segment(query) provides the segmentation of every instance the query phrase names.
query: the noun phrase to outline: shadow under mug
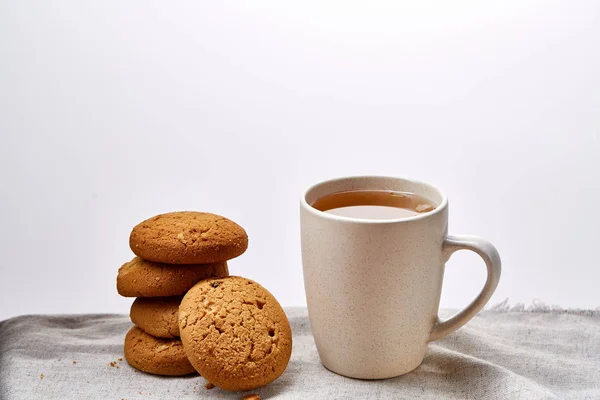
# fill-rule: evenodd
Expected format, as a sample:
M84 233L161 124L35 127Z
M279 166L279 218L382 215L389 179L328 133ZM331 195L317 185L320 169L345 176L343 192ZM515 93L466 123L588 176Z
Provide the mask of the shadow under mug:
M301 235L303 272L310 323L321 362L329 370L349 377L365 379L380 379L394 377L410 372L421 364L427 351L429 342L440 339L462 326L480 311L488 301L498 285L501 272L501 262L498 252L491 243L474 236L448 235L448 201L442 191L427 183L392 177L365 176L340 178L319 183L309 188L301 199ZM310 206L316 199L329 194L355 190L385 190L414 193L433 201L437 206L433 211L401 219L375 220L344 217L320 211ZM481 292L465 309L446 321L439 321L438 313L445 264L453 252L462 249L471 250L481 256L487 268L487 279Z

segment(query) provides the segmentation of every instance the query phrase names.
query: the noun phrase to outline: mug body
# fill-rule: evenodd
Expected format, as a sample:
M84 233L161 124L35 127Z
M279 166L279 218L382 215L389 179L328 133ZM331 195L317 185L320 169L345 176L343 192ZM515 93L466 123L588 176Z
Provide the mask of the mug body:
M432 185L406 179L386 177L347 177L320 183L309 188L301 199L301 233L303 274L309 315L312 331L321 361L328 370L353 378L374 379L390 378L407 373L420 365L427 351L428 338L437 317L444 270L442 246L447 233L448 207L446 196ZM353 190L386 190L418 194L434 202L437 208L430 212L400 219L376 220L343 217L320 211L310 205L324 195Z

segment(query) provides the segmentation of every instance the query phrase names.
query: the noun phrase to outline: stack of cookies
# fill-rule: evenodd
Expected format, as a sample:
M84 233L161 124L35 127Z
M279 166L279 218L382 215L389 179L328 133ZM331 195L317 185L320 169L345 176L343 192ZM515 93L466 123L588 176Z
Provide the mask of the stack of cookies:
M126 334L124 349L125 358L131 366L147 373L176 376L198 372L213 385L227 390L238 391L249 390L263 386L277 379L286 369L292 350L292 334L287 316L274 296L255 281L237 276L229 276L226 261L242 254L248 247L248 238L244 229L228 219L214 214L195 212L175 212L156 216L137 225L130 234L130 246L137 257L120 268L117 279L117 291L123 296L136 298L131 308L130 317L135 326Z
M244 253L248 245L248 238L244 229L233 221L215 214L196 212L175 212L159 215L142 222L133 228L130 237L130 247L137 257L122 266L119 270L117 280L117 289L120 295L127 297L136 297L130 312L131 321L136 325L126 334L124 350L125 358L131 366L148 373L173 376L184 375L196 372L186 355L180 336L178 313L182 297L197 283L208 278L224 278L229 276L227 261Z

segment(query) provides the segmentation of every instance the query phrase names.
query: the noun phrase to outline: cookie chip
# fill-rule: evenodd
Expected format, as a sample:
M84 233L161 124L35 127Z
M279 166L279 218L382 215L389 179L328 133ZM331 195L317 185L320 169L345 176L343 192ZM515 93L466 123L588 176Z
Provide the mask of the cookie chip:
M248 248L248 236L243 228L227 218L214 214L198 212L173 212L159 215L144 221L133 228L129 240L132 251L138 256L147 260L171 264L202 264L229 260L242 254Z
M130 314L130 319L134 324L145 332L155 337L168 338L179 337L178 314L178 310L182 297L166 297L144 298L140 297L135 300L131 307Z
M211 383L226 390L238 391L249 390L263 386L277 379L285 370L291 355L292 345L292 335L288 320L280 305L271 293L254 281L242 277L233 276L225 278L210 278L197 283L183 298L179 311L179 323L181 339L188 358L197 371Z
M141 371L157 375L177 376L190 374L195 372L194 368L190 363L187 358L183 348L182 343L179 339L172 339L156 338L146 333L137 327L132 327L126 335L124 346L124 354L127 361L131 366Z
M148 261L136 257L129 262L124 264L119 270L117 278L117 292L124 297L155 297L178 296L182 295L196 283L203 279L211 277L225 277L229 275L226 262L201 265L167 265Z

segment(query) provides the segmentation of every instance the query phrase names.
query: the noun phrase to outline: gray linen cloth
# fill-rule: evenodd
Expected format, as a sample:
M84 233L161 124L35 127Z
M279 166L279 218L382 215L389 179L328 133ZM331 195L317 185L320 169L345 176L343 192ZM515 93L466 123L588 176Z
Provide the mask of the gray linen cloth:
M241 399L244 394L255 393L266 399L600 399L600 311L563 312L484 311L458 331L444 339L431 344L429 353L422 365L411 373L394 379L371 381L349 379L330 372L320 364L305 308L287 309L294 335L293 354L287 369L279 379L266 387L245 393L229 393L216 388L208 390L202 377L197 375L186 377L159 377L139 372L128 366L123 357L123 339L132 322L125 315L23 316L0 322L0 396L1 400L24 399Z

